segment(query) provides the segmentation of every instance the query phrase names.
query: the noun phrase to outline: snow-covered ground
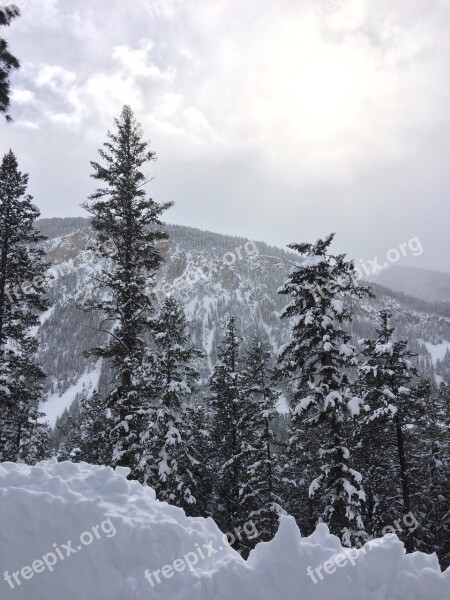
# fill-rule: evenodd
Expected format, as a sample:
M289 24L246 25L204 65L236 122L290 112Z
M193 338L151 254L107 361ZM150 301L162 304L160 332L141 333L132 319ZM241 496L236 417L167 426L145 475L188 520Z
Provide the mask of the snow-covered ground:
M310 538L302 538L292 518L283 516L277 536L269 543L259 543L246 562L232 548L211 519L187 518L182 510L157 501L153 490L126 479L126 470L72 463L57 463L54 459L33 467L12 463L0 464L0 563L2 567L0 593L1 600L140 600L158 598L162 600L396 600L450 600L450 569L441 574L436 557L417 553L405 556L402 544L395 535L389 535L365 550L344 551L337 538L329 534L325 525L321 525ZM244 523L240 535L254 535L254 527ZM316 584L308 572L308 567L321 569L322 580L314 569Z

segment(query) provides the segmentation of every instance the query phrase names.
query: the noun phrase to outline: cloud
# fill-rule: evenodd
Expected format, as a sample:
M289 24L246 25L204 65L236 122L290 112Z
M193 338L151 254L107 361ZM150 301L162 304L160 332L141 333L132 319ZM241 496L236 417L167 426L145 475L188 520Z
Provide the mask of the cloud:
M40 3L23 0L22 16L7 34L23 65L14 79L13 113L23 135L33 127L45 130L55 147L48 146L49 154L57 152L60 143L68 150L67 163L87 164L125 102L133 106L160 158L161 194L177 198L189 197L199 212L197 224L214 228L214 218L224 227L254 227L267 237L271 233L276 212L292 215L282 225L289 231L293 215L302 219L306 233L313 232L322 221L327 228L346 227L342 214L346 214L359 238L352 231L356 247L383 239L376 231L367 235L367 214L377 202L391 217L402 238L418 235L414 214L433 181L433 209L428 222L445 209L448 104L450 99L448 18L450 10L447 0L397 0L245 0L155 0L124 0L81 3L77 0L44 0ZM65 191L70 207L79 203L79 179L72 174L72 186ZM180 208L175 211L181 219L198 213ZM35 156L36 169L45 173L44 158ZM415 210L407 211L405 198L414 198ZM225 210L237 210L241 219L229 217ZM177 178L169 176L171 165L176 165ZM14 138L10 128L4 143ZM385 246L404 240L386 240Z
M25 104L33 101L35 97L35 94L29 90L17 88L12 90L12 102L20 104Z
M249 0L244 5L236 0L217 0L213 3L170 1L150 4L146 2L106 4L102 0L95 11L70 2L65 10L62 2L48 2L47 10L57 11L57 21L76 38L79 50L88 49L80 73L71 68L72 53L56 57L62 64L32 64L29 82L55 95L45 98L47 107L43 116L53 123L89 132L93 121L103 128L127 101L143 114L143 122L167 137L167 145L175 151L184 137L184 149L189 156L250 154L258 159L261 170L272 169L274 175L294 185L322 181L325 173L329 181L346 181L370 169L400 159L414 150L415 132L440 125L446 118L447 91L437 81L436 72L445 70L445 58L432 51L436 45L434 34L445 9L440 4L427 19L408 19L410 13L416 17L420 2L393 8L387 1L319 0L304 4L281 0L278 4ZM154 17L145 21L150 34L136 40L125 27L127 43L116 44L123 16L139 30L142 19L150 11ZM160 27L165 29L167 40L157 38ZM93 38L97 42L101 59L97 59ZM441 36L442 49L450 49ZM102 29L104 18L109 24Z

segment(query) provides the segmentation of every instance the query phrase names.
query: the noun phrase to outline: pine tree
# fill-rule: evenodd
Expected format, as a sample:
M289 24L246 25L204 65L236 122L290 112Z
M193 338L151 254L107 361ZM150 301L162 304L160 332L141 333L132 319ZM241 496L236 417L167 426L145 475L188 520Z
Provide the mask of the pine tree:
M99 327L109 338L105 345L93 349L91 354L109 360L117 377L116 385L107 400L113 412L115 444L113 458L113 463L131 468L131 476L136 477L140 451L139 446L143 423L141 397L134 380L135 370L141 361L145 346L145 333L151 331L152 294L151 288L156 270L161 265L162 259L157 243L168 238L160 227L160 216L172 203L159 204L147 196L143 188L148 181L141 168L155 158L154 152L149 149L148 143L142 140L142 130L129 106L125 106L119 119L115 119L115 133L108 132L109 139L99 151L105 165L93 162L94 178L103 182L105 187L98 189L84 206L92 216L92 224L99 242L98 248L110 248L111 244L118 250L113 256L107 250L108 268L104 268L97 282L103 295L86 309L101 310L105 316Z
M57 423L56 426L58 430L59 444L59 448L56 454L58 461L64 461L79 462L83 460L81 447L82 445L81 422L81 409L79 399L75 398L69 409Z
M188 406L185 411L185 423L184 434L187 441L187 445L191 450L191 454L194 458L191 468L192 478L195 482L195 496L196 502L183 506L185 511L188 516L197 517L199 516L204 517L213 516L214 507L213 504L213 473L211 461L212 448L210 430L211 425L205 406L196 400L192 405Z
M253 521L259 533L258 541L268 541L273 538L278 528L279 515L282 511L279 493L281 485L274 447L274 436L271 426L272 422L277 415L276 405L278 394L272 385L270 369L271 353L268 344L263 342L259 337L255 337L245 357L244 363L242 388L244 401L241 422L241 434L243 438L242 454L245 465L245 480L240 501L243 509L247 514L246 521Z
M349 344L350 336L342 325L351 320L351 311L344 298L359 298L369 293L365 287L358 287L353 262L345 260L345 255L330 255L328 250L334 236L330 236L313 244L290 244L290 248L299 252L302 258L283 286L279 289L279 293L292 296L292 300L282 311L281 318L293 318L292 339L280 349L277 377L288 384L292 400L291 427L294 443L298 444L298 452L305 451L305 445L301 438L306 427L314 431L320 442L317 458L321 472L309 485L309 495L315 497L320 490L324 506L323 519L330 527L332 532L340 536L346 546L363 534L362 509L364 494L361 483L361 476L352 466L348 431L353 415L357 412L358 402L352 395L348 372L356 363L356 349Z
M39 314L49 306L44 297L44 278L42 274L46 268L43 249L40 245L44 238L33 228L40 211L31 203L32 197L26 194L28 175L20 173L15 155L11 151L4 156L0 168L0 404L1 408L0 421L1 428L0 455L3 460L32 460L35 452L31 446L32 440L41 433L45 436L44 428L38 426L36 421L40 418L37 412L38 403L43 394L43 380L45 376L35 359L38 342L31 334L31 328L39 325ZM36 448L36 455L41 454Z
M34 465L38 462L49 458L52 454L52 431L48 423L43 422L45 415L34 406L28 407L27 420L24 424L21 438L20 455L20 460L30 465Z
M143 433L141 444L144 450L140 465L143 472L143 482L155 489L158 499L172 503L184 508L196 503L196 492L195 468L199 463L196 448L191 445L193 424L188 421L188 403L194 393L199 374L193 363L204 354L190 345L185 316L178 302L172 297L166 297L160 312L152 324L155 340L155 349L147 351L141 370L143 383L140 393L148 393L150 408L148 412L149 426Z
M2 38L0 38L0 113L5 115L7 122L11 120L8 111L10 104L10 83L9 78L11 71L18 69L20 65L18 59L9 52L7 42ZM14 5L0 6L0 26L9 26L12 21L20 15L20 10Z
M86 395L81 399L80 412L80 459L86 462L97 465L110 465L112 458L112 451L110 435L112 427L110 412L106 405L105 401L100 395L96 389L91 396Z
M12 437L9 458L6 452L5 459L21 461L32 465L39 461L49 457L51 453L51 430L47 423L43 422L45 415L38 409L39 401L43 395L43 380L45 376L40 366L35 363L35 356L37 345L35 338L25 338L22 343L20 355L16 355L9 363L13 367L11 372L12 378L9 388L11 392L10 398L15 399L10 411L10 430Z
M244 441L242 428L243 406L243 378L239 361L239 340L236 333L234 317L231 318L227 326L225 341L218 347L218 362L215 366L210 381L210 386L212 393L209 403L212 413L211 441L213 448L212 465L215 476L214 488L215 502L214 518L224 532L232 531L234 527L245 522L245 515L241 503L241 495L245 482L245 466L242 454Z
M363 419L362 439L363 451L366 456L372 455L365 473L371 487L371 527L375 534L379 533L383 520L389 515L389 523L394 520L393 509L400 504L400 516L412 512L411 467L411 453L407 446L407 428L417 423L418 400L426 394L426 389L413 381L418 377L418 373L412 362L413 355L407 348L407 342L393 339L394 329L389 325L391 314L383 310L380 314L380 327L377 331L378 335L375 340L360 340L365 362L359 366L358 389L366 410ZM409 551L414 547L413 539L407 538L404 544ZM396 449L397 457L393 460L391 450L393 444ZM391 503L391 511L385 503ZM376 451L376 460L372 459ZM393 503L394 497L398 502Z
M441 383L438 391L431 395L427 403L423 430L418 441L422 443L425 459L422 465L422 485L420 490L421 506L423 515L421 531L423 539L419 549L430 554L436 551L443 569L450 567L450 388L446 383Z
M298 416L290 413L286 429L287 442L280 452L280 484L281 505L288 514L294 517L303 536L313 533L322 509L320 499L309 495L309 486L314 477L314 459L320 447L313 435L314 431L309 429Z

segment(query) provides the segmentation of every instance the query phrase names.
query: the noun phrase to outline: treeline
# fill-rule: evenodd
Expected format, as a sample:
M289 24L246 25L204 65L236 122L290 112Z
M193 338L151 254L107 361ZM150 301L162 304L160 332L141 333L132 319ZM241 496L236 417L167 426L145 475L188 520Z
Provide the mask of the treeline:
M97 236L97 248L108 248L113 241L116 253L105 252L101 269L94 277L98 294L81 309L101 317L94 326L96 339L104 340L86 352L108 363L114 376L107 393L83 397L62 438L57 458L129 468L129 477L154 488L158 498L182 507L191 516L212 516L225 533L252 519L260 533L259 540L270 540L276 532L280 512L293 514L304 536L321 520L348 546L380 534L410 513L420 525L413 531L399 532L408 550L437 551L444 566L450 559L450 411L448 387L442 385L438 390L416 372L406 342L395 339L388 312L381 312L376 336L352 345L349 330L354 307L372 291L358 284L353 262L331 252L332 235L313 244L292 244L292 272L278 292L288 300L280 317L290 322L291 336L274 357L262 334L251 340L242 340L233 317L227 322L208 387L201 386L198 366L204 355L190 343L184 311L172 293L158 305L155 295L156 274L162 263L161 245L167 238L160 219L171 203L159 204L146 195L144 168L154 157L130 108L125 106L100 153L101 162L92 162L93 176L101 185L84 204ZM36 339L31 335L47 305L45 289L36 279L46 265L34 223L39 214L26 193L27 176L20 173L13 153L5 155L0 170L1 233L0 296L0 451L2 460L21 460L32 464L50 453L50 433L37 409L44 375L35 361ZM282 393L287 395L290 408L286 430L281 429L276 406ZM13 303L8 300L8 287L21 286L24 281L36 282ZM250 548L248 539L236 547L246 556Z

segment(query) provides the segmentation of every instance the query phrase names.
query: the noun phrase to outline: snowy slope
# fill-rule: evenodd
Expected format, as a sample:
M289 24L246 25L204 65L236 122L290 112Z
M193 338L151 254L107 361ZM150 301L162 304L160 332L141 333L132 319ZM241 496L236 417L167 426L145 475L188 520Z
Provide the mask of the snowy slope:
M234 551L211 519L187 518L181 509L156 501L154 491L126 478L126 470L65 462L47 461L34 467L11 463L0 464L0 562L4 573L0 586L2 600L180 600L380 600L449 600L450 569L441 574L436 557L417 553L405 556L402 544L394 534L372 543L372 549L344 551L337 538L329 534L325 525L321 525L311 537L302 539L293 519L283 516L278 533L271 542L258 544L246 562ZM315 580L307 574L307 569L322 567L327 560L336 567Z

